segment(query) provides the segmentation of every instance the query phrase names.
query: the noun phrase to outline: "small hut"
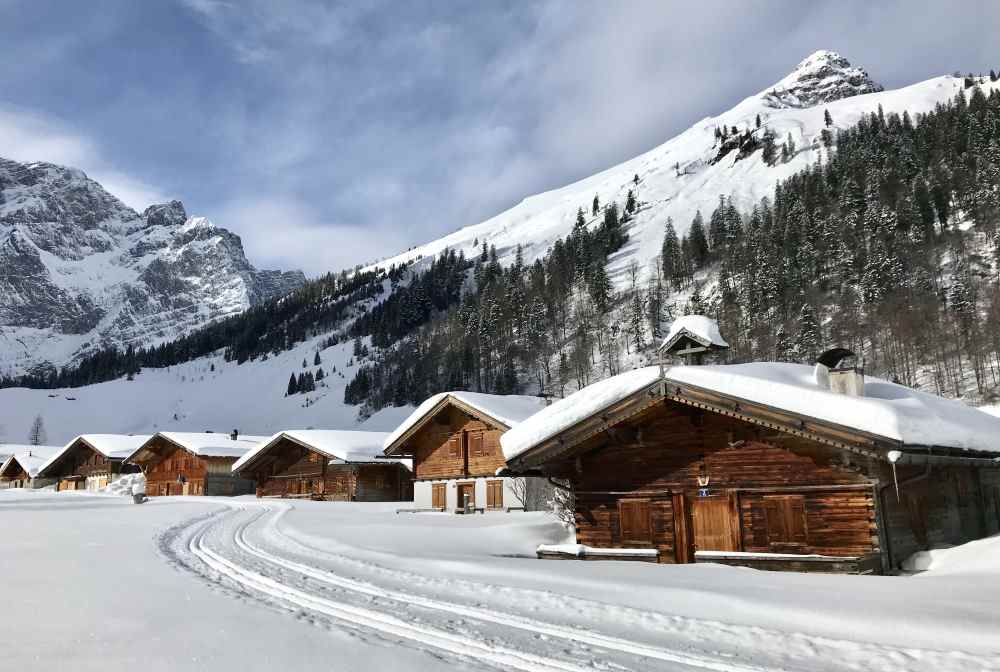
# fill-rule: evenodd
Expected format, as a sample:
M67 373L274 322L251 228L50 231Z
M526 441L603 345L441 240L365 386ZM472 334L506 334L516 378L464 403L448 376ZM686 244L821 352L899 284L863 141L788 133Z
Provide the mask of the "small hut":
M146 494L151 497L188 495L197 496L230 496L254 493L254 482L232 473L232 465L267 438L258 436L242 436L235 430L231 433L158 432L140 445L125 459L140 468L146 479Z
M378 432L326 430L288 430L276 434L242 457L232 467L233 473L256 482L258 497L304 498L328 501L410 501L413 496L413 479L409 460L385 459L382 454L382 446L389 434Z
M125 459L139 445L147 439L148 435L85 434L75 437L41 466L38 473L38 478L51 479L57 484L57 490L100 490L125 474L137 472L136 468L124 463Z
M38 472L41 466L61 448L56 446L22 445L5 444L0 446L0 453L6 454L6 458L0 461L0 489L15 488L40 488L55 483L53 479L38 479Z
M851 353L842 350L821 358L816 366L769 362L727 365L645 367L593 384L558 402L503 435L502 444L510 472L553 477L570 483L575 495L576 547L539 549L542 557L584 557L643 559L666 563L712 562L768 569L865 573L894 571L913 552L943 544L958 544L1000 531L1000 419L958 402L871 377L849 361Z
M438 394L423 402L385 441L384 455L412 459L414 475L414 503L416 508L449 511L530 509L539 502L546 487L545 480L500 475L506 464L500 448L500 435L546 407L545 400L538 397L514 395L496 395L458 391Z

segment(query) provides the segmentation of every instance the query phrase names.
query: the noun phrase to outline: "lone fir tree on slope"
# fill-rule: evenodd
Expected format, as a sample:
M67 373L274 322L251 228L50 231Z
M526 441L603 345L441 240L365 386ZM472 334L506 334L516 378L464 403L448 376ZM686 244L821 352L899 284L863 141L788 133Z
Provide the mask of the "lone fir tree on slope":
M40 414L35 416L35 418L29 431L28 441L30 445L37 446L44 445L47 441L47 433L45 429L44 422Z

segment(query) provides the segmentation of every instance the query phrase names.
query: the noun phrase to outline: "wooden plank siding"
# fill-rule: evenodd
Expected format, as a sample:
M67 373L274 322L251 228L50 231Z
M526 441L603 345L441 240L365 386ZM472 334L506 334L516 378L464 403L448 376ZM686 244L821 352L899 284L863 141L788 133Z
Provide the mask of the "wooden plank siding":
M134 473L139 470L133 465L124 464L121 459L110 459L81 439L77 439L50 468L46 469L46 476L57 480L57 490L72 490L85 488L87 478L107 476L109 480L116 475L126 473Z
M257 481L257 493L259 497L307 498L326 501L404 501L412 498L412 478L408 469L402 465L394 462L379 463L331 464L328 456L284 437L246 471Z
M505 429L469 415L456 407L450 405L445 407L432 419L411 436L407 444L413 455L414 478L418 480L437 480L461 478L492 477L505 463L500 444L500 437Z
M146 496L229 496L253 493L253 482L234 476L230 470L237 457L209 457L197 455L161 436L154 436L144 447L144 458L139 463L146 476Z
M851 556L878 553L880 544L875 523L874 483L865 473L867 460L803 438L784 435L732 418L664 400L593 436L573 449L574 457L563 462L555 475L570 479L576 492L577 543L606 548L658 548L661 562L691 562L696 550L771 552Z

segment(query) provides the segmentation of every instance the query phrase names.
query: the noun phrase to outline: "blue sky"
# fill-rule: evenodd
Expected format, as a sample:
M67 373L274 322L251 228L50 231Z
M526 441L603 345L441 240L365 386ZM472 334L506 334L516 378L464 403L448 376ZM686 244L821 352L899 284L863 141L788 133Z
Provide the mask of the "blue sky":
M781 78L809 53L821 48L838 50L889 88L954 71L1000 69L1000 52L993 48L1000 23L1000 2L760 2L744 5L733 2L634 2L458 0L376 0L353 2L179 0L60 2L0 0L0 32L6 57L0 61L0 157L65 163L82 168L135 208L172 197L183 200L190 214L204 215L242 235L251 261L262 267L299 267L311 275L371 261L483 219L537 192L563 185L652 148L706 115L718 113Z

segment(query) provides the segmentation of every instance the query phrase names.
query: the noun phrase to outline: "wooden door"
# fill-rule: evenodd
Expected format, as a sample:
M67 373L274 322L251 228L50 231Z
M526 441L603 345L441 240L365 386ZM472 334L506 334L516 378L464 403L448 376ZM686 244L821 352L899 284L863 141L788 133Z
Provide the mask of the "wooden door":
M464 508L466 496L467 494L469 502L472 507L476 507L475 494L475 483L463 483L457 485L457 503L456 508L460 509Z
M442 483L432 484L432 508L446 509L446 484Z
M729 497L696 497L691 499L690 506L691 511L694 547L694 551L737 551L734 515Z

